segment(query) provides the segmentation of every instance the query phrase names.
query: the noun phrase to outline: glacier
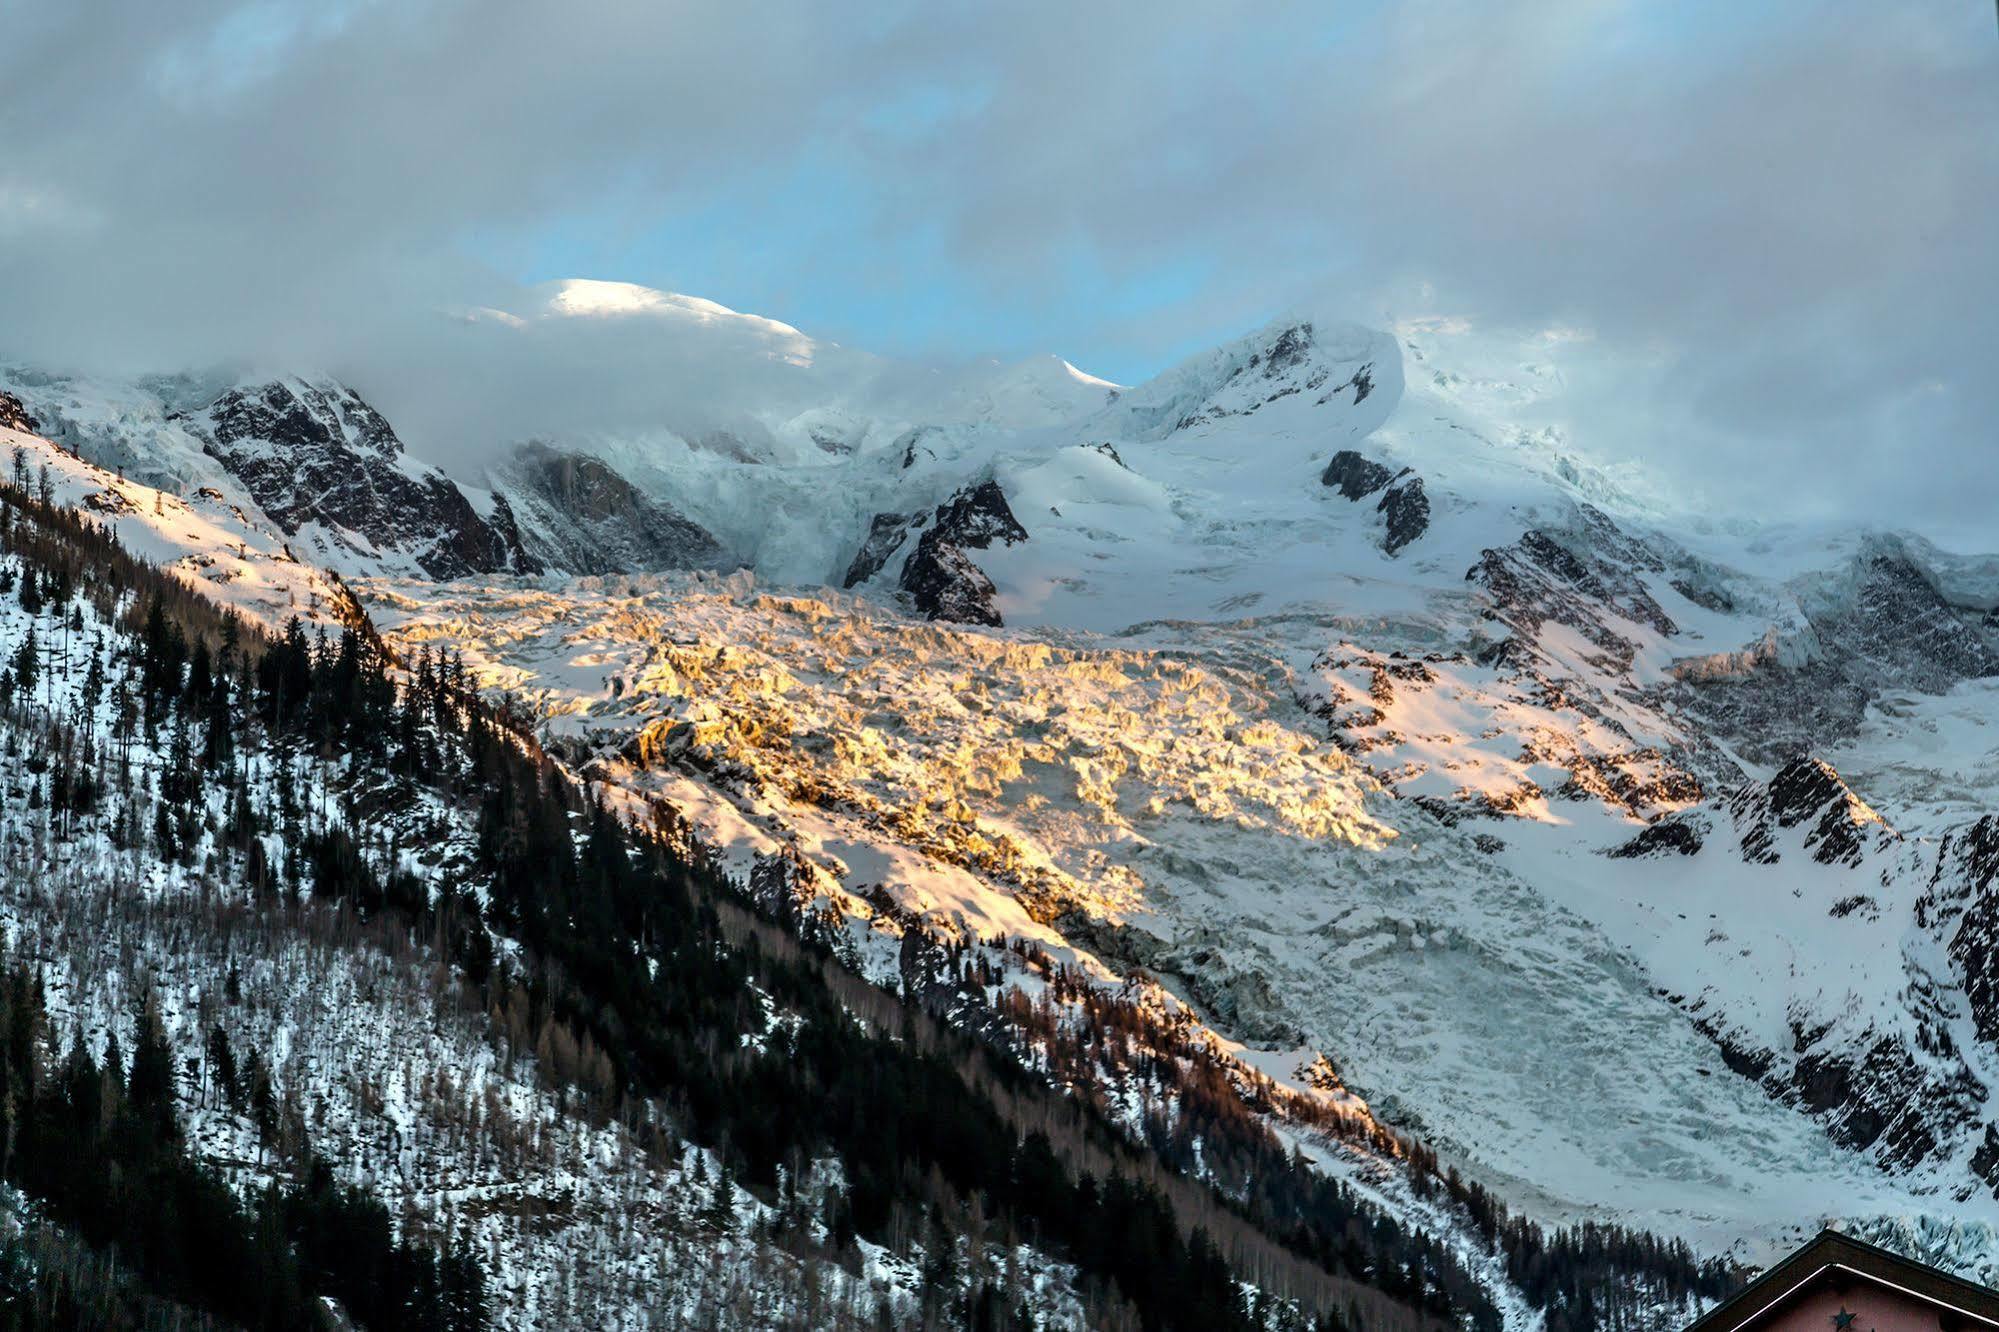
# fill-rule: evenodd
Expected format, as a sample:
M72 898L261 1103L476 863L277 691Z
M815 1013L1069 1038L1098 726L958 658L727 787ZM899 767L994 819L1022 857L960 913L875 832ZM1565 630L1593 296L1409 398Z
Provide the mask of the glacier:
M162 484L173 513L105 508L127 539L265 619L352 596L394 649L457 651L484 687L530 714L552 748L607 789L670 806L742 877L782 852L851 936L853 963L880 979L894 973L886 907L937 936L997 952L1026 941L1109 985L1157 983L1251 1067L1304 1094L1325 1063L1369 1117L1419 1139L1522 1211L1545 1220L1613 1219L1755 1258L1830 1221L1911 1244L1979 1276L1999 1272L1994 1040L1981 973L1991 875L1964 852L1999 780L1999 559L1940 550L1913 534L1723 516L1573 437L1564 398L1592 343L1428 319L1371 330L1314 312L1287 315L1134 387L1110 384L1055 358L939 371L897 364L709 303L617 284L561 283L517 310L469 312L482 337L522 337L579 356L599 338L657 338L732 367L709 404L663 408L643 429L534 427L488 468L455 478L482 521L504 507L541 563L438 579L411 545L366 533L310 543L308 562L197 425L202 405L244 381L187 376L117 385L17 367L0 378L76 456L53 464L65 495L117 494L119 467ZM902 574L928 537L989 586L994 625L926 618ZM522 458L585 460L602 502L582 529L523 487ZM1026 537L975 544L946 515L954 497L994 485ZM1785 822L1801 758L1829 764L1836 793Z

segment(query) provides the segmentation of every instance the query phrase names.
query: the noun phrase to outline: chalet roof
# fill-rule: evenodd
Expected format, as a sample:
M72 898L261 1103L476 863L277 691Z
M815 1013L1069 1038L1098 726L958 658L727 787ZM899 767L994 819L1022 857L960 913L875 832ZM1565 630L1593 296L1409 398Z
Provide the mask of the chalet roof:
M1763 1273L1746 1288L1690 1325L1685 1332L1734 1332L1748 1327L1798 1293L1828 1276L1856 1278L1898 1290L1954 1316L1940 1320L1945 1328L1999 1329L1999 1292L1837 1232L1827 1229L1802 1248Z

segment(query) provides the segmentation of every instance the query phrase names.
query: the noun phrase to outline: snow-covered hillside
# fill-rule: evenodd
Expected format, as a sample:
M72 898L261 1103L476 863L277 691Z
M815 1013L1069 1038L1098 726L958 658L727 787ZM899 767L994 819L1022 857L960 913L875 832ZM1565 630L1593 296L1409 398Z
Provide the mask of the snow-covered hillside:
M275 532L298 558L337 573L410 573L446 578L481 572L534 572L542 566L524 551L504 499L455 483L437 468L411 458L390 424L352 389L330 378L228 374L162 376L130 384L64 374L0 370L11 400L21 405L21 423L81 459L174 496L204 498L226 506L242 522Z
M1763 1242L1826 1217L1922 1216L1981 1227L1994 1220L1991 1193L1969 1168L1984 1122L1924 1092L1904 1133L1874 1112L1925 1086L1980 1105L1986 1074L1925 1047L1971 1042L1963 969L1903 946L1939 850L1920 838L1893 868L1746 863L1720 874L1701 857L1613 856L1654 820L1729 821L1738 786L1768 782L1794 752L1838 760L1891 826L1937 802L1867 787L1931 755L1952 766L1960 822L1976 808L1999 581L1909 539L1719 524L1663 502L1640 473L1601 466L1561 428L1562 360L1587 344L1507 341L1440 321L1377 334L1288 317L1057 427L1010 431L960 423L905 431L799 470L704 459L653 464L639 441L614 446L640 485L717 530L760 523L749 583L616 580L432 592L378 585L369 594L393 638L445 638L544 709L554 733L647 760L641 782L677 792L725 840L761 820L811 850L852 890L883 883L907 902L1158 971L1236 1037L1328 1052L1377 1109L1552 1216L1617 1215L1718 1243ZM924 630L881 602L916 607L926 532L1009 626ZM991 480L1025 538L963 540L952 497ZM861 599L782 591L847 570ZM1829 911L1884 874L1894 885L1869 913Z
M674 809L726 867L792 897L865 975L908 986L915 937L966 948L1033 990L1025 955L1054 959L1109 995L1150 984L1238 1069L1418 1142L1525 1214L1553 1223L1612 1219L1752 1258L1830 1219L1987 1276L1999 1271L1999 881L1999 558L1941 551L1911 534L1718 520L1573 436L1564 394L1602 349L1564 334L1507 335L1441 319L1370 331L1317 313L1287 316L1131 388L1106 384L1056 359L939 372L893 363L705 302L610 282L552 286L520 310L472 312L468 328L582 358L594 347L690 349L710 395L627 431L534 430L462 484L371 443L360 396L318 379L268 381L327 408L306 460L337 480L390 466L436 500L427 518L351 503L330 520L302 517L278 435L226 425L252 386L183 380L112 386L17 370L0 378L56 439L168 489L133 501L128 542L176 540L162 516L218 503L233 519L161 554L198 565L201 543L278 544L350 577L368 616L397 652L449 649L573 765L625 801ZM1416 1224L1463 1236L1399 1180L1398 1150L1375 1142L1323 1161ZM78 501L111 483L77 459L51 468ZM1539 1316L1488 1270L1512 1325ZM1272 1112L1316 1152L1328 1139Z
M147 485L96 465L24 431L0 427L0 454L13 482L83 514L115 534L123 547L137 558L165 568L202 595L276 632L294 615L306 623L334 627L359 621L361 610L336 573L300 558L280 531L214 486L194 486L184 495Z

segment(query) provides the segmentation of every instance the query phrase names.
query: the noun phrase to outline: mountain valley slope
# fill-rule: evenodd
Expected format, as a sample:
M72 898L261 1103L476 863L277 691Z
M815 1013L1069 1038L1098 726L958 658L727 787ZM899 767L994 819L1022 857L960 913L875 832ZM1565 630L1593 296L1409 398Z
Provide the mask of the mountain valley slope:
M1108 995L1137 992L1196 1023L1241 1076L1408 1136L1523 1213L1551 1223L1614 1219L1752 1260L1828 1219L1987 1277L1999 1271L1999 994L1985 963L1999 926L1992 818L1999 695L1999 560L1940 552L1912 535L1719 521L1659 500L1640 475L1597 465L1560 425L1566 343L1495 338L1438 320L1382 332L1291 316L1130 389L1041 362L939 385L746 315L592 287L559 289L523 336L669 317L725 329L760 393L757 429L535 437L472 486L373 446L339 386L286 390L333 403L312 445L357 496L397 494L382 465L428 496L294 511L270 476L295 450L264 430L251 460L214 423L256 383L106 385L33 370L0 377L49 437L215 511L159 552L234 598L268 582L309 611L347 590L398 657L446 649L571 767L636 808L670 807L738 880L778 893L865 976L908 986L915 938L962 948L1032 988L1021 949L1056 959ZM1324 1108L1272 1121L1408 1218L1426 1206L1371 1150L1331 1149L1297 1126ZM62 476L68 503L120 487Z

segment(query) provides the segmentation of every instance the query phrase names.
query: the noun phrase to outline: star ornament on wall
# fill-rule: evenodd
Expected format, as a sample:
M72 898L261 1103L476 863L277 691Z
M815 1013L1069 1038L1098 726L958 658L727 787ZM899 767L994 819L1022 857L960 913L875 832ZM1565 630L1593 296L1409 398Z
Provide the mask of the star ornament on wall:
M1852 1327L1857 1316L1849 1311L1842 1305L1841 1310L1831 1318L1834 1328L1844 1332Z

